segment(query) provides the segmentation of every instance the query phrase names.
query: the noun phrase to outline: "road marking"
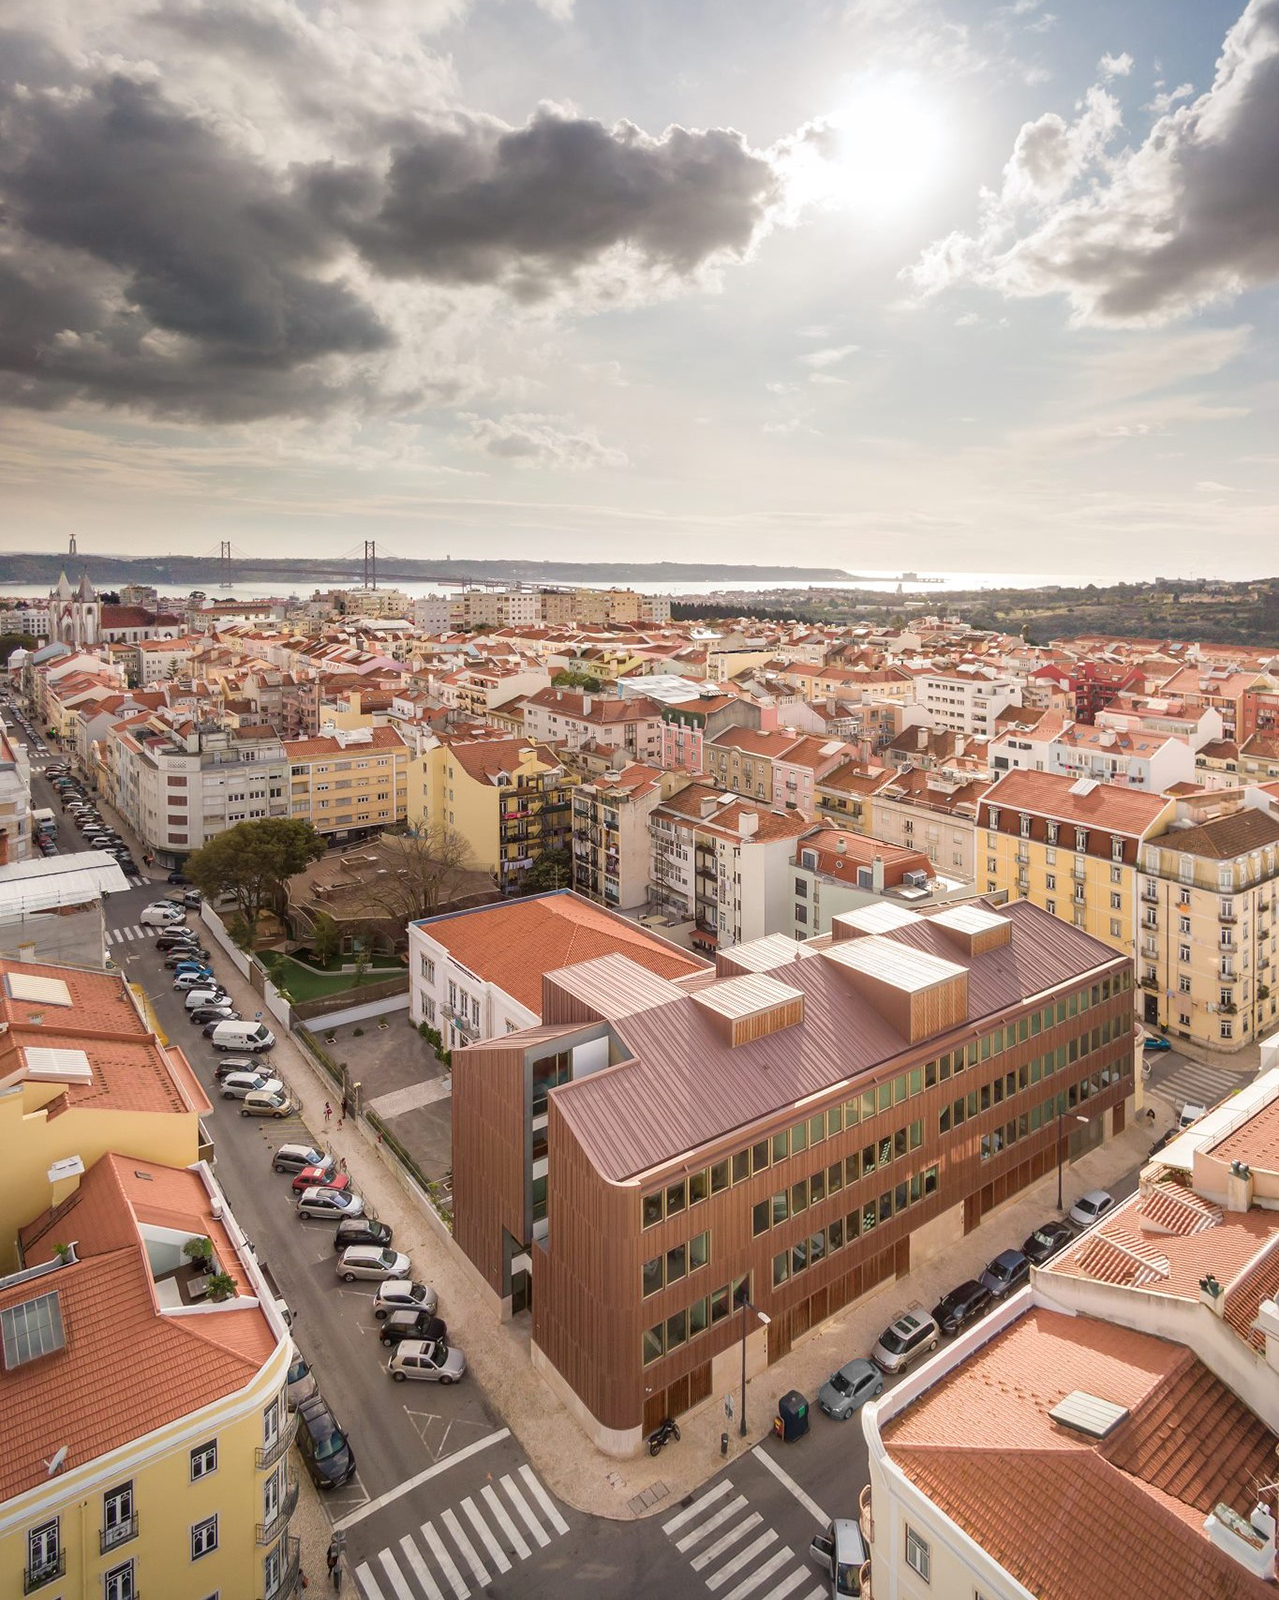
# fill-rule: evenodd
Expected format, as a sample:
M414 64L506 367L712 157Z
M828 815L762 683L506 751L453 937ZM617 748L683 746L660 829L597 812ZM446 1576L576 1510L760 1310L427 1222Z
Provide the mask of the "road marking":
M452 1537L454 1542L471 1568L477 1582L482 1586L486 1586L491 1581L487 1572L456 1515L449 1507L440 1513L441 1521Z
M809 1575L802 1567L790 1574L764 1596L760 1600L783 1600L805 1581ZM826 1600L826 1589L818 1588L810 1592L809 1600ZM734 1595L729 1595L725 1600L734 1600Z
M720 1510L678 1541L676 1547L682 1554L717 1528L747 1508L748 1503L744 1496L739 1495Z
M445 1600L443 1595L417 1549L411 1537L406 1535L400 1541L405 1558L429 1600Z
M530 1466L526 1463L520 1466L519 1472L543 1511L559 1534L563 1535L569 1533L568 1525L555 1506L549 1495L534 1474Z
M532 1554L529 1546L502 1504L491 1484L485 1484L481 1491L481 1496L520 1559L526 1559Z
M131 941L135 939L136 936L132 927L125 927L123 931L126 938Z
M501 1486L505 1491L533 1536L543 1548L549 1545L550 1537L541 1526L517 1486L509 1475L505 1475L500 1479Z
M375 1580L368 1564L364 1563L356 1571L356 1578L369 1600L385 1600L383 1593Z
M464 1447L392 1489L369 1501L357 1510L333 1524L334 1531L344 1530L445 1471L487 1448L510 1437L509 1429L503 1427L489 1436ZM560 1531L567 1531L566 1524Z
M792 1559L792 1552L786 1547L775 1553L765 1565L749 1576L726 1596L724 1600L741 1600L788 1562ZM801 1572L793 1576L799 1581L807 1575ZM790 1587L794 1587L796 1582L791 1582Z
M691 1560L690 1565L694 1571L700 1571L714 1561L735 1543L761 1525L763 1521L762 1514L753 1511L747 1518L729 1530L705 1550Z
M701 1512L708 1504L734 1488L729 1480L723 1478L716 1486L663 1525L663 1532L670 1535Z
M435 1558L453 1589L458 1600L468 1600L470 1592L450 1553L430 1521L422 1524L421 1531Z
M510 1572L511 1562L493 1535L470 1496L461 1501L461 1507L472 1524L486 1549L491 1560L497 1566L499 1573Z
M778 1535L772 1528L768 1528L750 1545L743 1550L712 1577L707 1580L707 1588L714 1592L756 1557L759 1553L777 1540Z
M761 1446L756 1446L751 1452L772 1475L787 1488L790 1492L824 1529L832 1520L816 1503L771 1457Z
M405 1581L392 1552L384 1549L378 1555L397 1600L414 1600L414 1596Z

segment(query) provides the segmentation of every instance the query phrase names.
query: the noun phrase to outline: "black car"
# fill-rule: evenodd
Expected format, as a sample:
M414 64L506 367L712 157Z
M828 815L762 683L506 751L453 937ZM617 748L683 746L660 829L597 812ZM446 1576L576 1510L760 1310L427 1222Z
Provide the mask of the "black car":
M208 950L197 945L191 943L178 946L170 950L166 957L164 964L166 968L175 969L189 960L207 961L209 954Z
M968 1280L947 1294L934 1309L932 1315L944 1334L950 1335L957 1333L969 1323L981 1315L990 1303L991 1295L989 1289L983 1284L975 1280Z
M1054 1219L1043 1224L1023 1241L1022 1252L1033 1264L1039 1265L1048 1260L1073 1240L1074 1232L1066 1223Z
M385 1346L393 1346L406 1339L433 1341L446 1340L447 1327L441 1319L426 1312L405 1309L392 1312L383 1319L379 1331L379 1340Z
M369 1217L347 1218L338 1223L335 1233L335 1252L340 1253L349 1246L366 1245L385 1247L391 1245L393 1235L391 1227L385 1223Z
M210 1004L193 1008L189 1014L191 1021L195 1024L205 1025L206 1036L211 1037L210 1029L221 1022L240 1020L240 1013L228 1004Z
M329 1490L342 1486L354 1475L356 1464L350 1445L336 1418L320 1394L299 1403L297 1410L298 1422L296 1443L315 1488Z
M172 871L168 874L167 881L170 885L187 886L190 880L181 871Z
M156 948L162 951L182 947L199 945L199 937L195 931L184 926L168 929L160 933L155 941Z

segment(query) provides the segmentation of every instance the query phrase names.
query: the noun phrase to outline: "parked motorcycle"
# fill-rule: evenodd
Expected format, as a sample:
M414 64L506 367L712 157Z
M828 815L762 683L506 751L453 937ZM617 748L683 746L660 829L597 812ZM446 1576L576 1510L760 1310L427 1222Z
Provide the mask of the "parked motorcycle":
M651 1456L657 1456L665 1444L673 1438L677 1443L680 1439L680 1430L673 1418L667 1417L662 1421L658 1427L648 1438L648 1443Z

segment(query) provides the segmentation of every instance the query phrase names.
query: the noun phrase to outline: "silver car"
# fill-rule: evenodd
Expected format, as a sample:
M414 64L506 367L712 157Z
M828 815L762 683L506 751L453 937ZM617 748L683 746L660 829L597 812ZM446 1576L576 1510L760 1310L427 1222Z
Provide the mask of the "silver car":
M396 1347L388 1362L387 1371L395 1381L401 1382L411 1379L422 1381L433 1381L448 1385L457 1381L467 1371L463 1353L443 1341L404 1340Z
M850 1519L836 1519L829 1524L825 1533L814 1536L809 1546L809 1561L822 1570L828 1580L830 1600L841 1600L845 1597L858 1597L863 1594L862 1573L869 1558L858 1524Z
M292 1410L318 1392L318 1383L307 1361L294 1345L291 1363L288 1370L286 1392L288 1408Z
M902 1372L917 1358L935 1349L941 1336L938 1324L930 1313L921 1308L915 1308L897 1317L881 1335L871 1352L871 1359L886 1373Z
M284 1089L281 1081L265 1074L244 1072L231 1074L221 1082L220 1091L224 1099L243 1099L252 1092L278 1093Z
M362 1197L350 1191L321 1187L313 1187L305 1190L297 1203L296 1209L299 1217L338 1221L345 1217L358 1217L364 1215L365 1207Z
M418 1282L390 1281L382 1284L376 1296L373 1308L375 1319L382 1320L392 1311L402 1309L426 1312L434 1316L438 1309L438 1294L432 1287Z
M349 1283L359 1279L382 1281L407 1279L411 1272L411 1262L408 1256L393 1249L366 1245L354 1245L346 1248L337 1261L336 1270L338 1277Z

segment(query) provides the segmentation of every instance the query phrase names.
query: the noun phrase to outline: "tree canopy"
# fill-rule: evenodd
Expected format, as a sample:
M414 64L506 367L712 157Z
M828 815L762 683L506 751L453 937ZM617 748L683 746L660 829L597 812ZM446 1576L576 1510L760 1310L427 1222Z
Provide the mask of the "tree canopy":
M233 893L240 916L252 937L262 911L282 912L287 880L325 853L326 843L309 822L298 819L268 818L243 822L217 836L187 859L186 872L208 898Z
M353 896L349 903L363 912L373 922L389 920L399 933L407 923L430 917L459 898L466 890L468 878L475 870L472 849L463 835L446 824L417 822L402 833L384 835L387 869L366 883L363 893Z
M6 665L14 651L20 648L35 650L38 642L35 637L27 633L17 632L0 633L0 662Z
M531 865L520 882L519 889L520 894L531 894L572 887L572 857L568 847L544 852Z

